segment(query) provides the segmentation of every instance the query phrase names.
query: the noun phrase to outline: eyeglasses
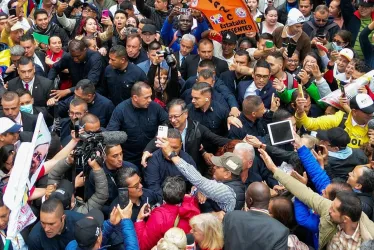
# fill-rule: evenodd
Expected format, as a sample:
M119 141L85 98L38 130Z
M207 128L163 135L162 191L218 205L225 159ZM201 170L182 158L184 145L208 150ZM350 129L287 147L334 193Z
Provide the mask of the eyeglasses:
M315 19L316 22L320 22L325 23L329 20L327 19Z
M180 118L185 112L183 112L179 115L171 115L168 117L170 121L171 120L174 119L172 118L176 119Z
M75 112L77 113L70 111L69 111L68 115L69 113L69 117L75 117L73 116L80 117L84 115L80 112Z
M85 8L84 10L83 8L83 11L88 12L95 12L93 10L89 8Z
M263 75L255 74L255 77L261 79L268 79L269 77L269 75Z
M299 62L299 60L286 59L288 60L286 61L292 64L298 64Z
M142 178L139 178L139 182L134 185L130 187L130 186L127 188L132 188L139 189L140 183L141 185Z
M334 39L333 42L337 44L339 46L341 46L345 44L345 42L339 41Z

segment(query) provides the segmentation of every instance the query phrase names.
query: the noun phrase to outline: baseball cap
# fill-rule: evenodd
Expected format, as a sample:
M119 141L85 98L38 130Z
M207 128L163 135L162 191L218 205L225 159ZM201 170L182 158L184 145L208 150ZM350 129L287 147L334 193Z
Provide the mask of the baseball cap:
M142 34L147 32L152 34L156 34L157 30L155 26L156 25L150 24L145 24L142 29Z
M86 247L90 247L95 244L96 241L100 234L101 227L104 221L104 216L103 214L100 210L96 209L92 209L86 214L84 218L81 219L75 223L75 230L74 235L79 247L86 248Z
M63 205L65 210L70 210L71 206L71 199L74 192L74 188L72 183L69 181L65 179L64 179L60 181L60 182L57 189L50 195L50 198L54 198L57 199L61 201Z
M228 170L232 173L239 176L242 170L242 160L231 152L227 152L223 155L218 157L219 156L213 156L211 160L214 165L220 167L222 167Z
M18 21L11 27L11 31L15 31L20 29L24 29L23 28L20 22Z
M371 114L374 113L374 103L370 96L366 94L362 93L360 93L358 94L350 100L350 105L351 109L361 110L363 112L367 114Z
M22 126L16 123L9 118L7 117L1 117L0 120L0 134L10 133L14 133L19 132Z
M230 31L228 31L223 34L222 42L233 44L236 44L237 40L237 35L234 33Z
M306 22L304 15L296 8L292 8L289 12L287 18L287 20L286 25L289 26Z
M354 55L353 51L351 49L346 48L342 49L339 53L339 55L343 56L349 61L351 61L353 59Z
M91 10L95 11L96 14L99 15L99 11L97 7L92 3L85 2L84 4L83 2L83 8L84 8L88 6Z
M321 140L326 141L327 141L332 145L330 146L335 146L341 148L345 148L348 144L350 142L350 138L347 132L343 129L339 127L338 127L327 130L318 130L317 133L316 137Z
M374 5L374 1L372 0L359 0L358 3L359 6L368 7L373 7Z

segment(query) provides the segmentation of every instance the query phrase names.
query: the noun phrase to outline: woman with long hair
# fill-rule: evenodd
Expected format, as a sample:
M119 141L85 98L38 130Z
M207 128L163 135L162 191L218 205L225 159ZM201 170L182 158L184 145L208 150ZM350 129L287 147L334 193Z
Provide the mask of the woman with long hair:
M269 7L265 10L264 17L265 20L261 22L260 27L260 34L267 33L272 34L275 29L284 25L278 22L278 13L276 8L272 6L270 7Z
M101 27L97 21L97 20L91 17L87 17L82 20L79 27L78 27L76 39L81 40L84 36L97 38L96 39L98 46L98 51L101 55L105 56L107 53L107 49L104 45L104 43L110 39L113 35L113 24L110 18L108 17L109 18L102 17L102 19L101 23L106 26L107 26L105 30L106 31L102 31Z
M203 213L205 214L196 215L190 220L191 232L195 240L196 250L219 250L223 249L224 242L223 235L223 230L221 221L215 216L209 213Z
M6 145L0 148L0 178L2 178L10 174L10 172L13 167L14 162L16 154L15 149L13 144L8 144L10 145Z

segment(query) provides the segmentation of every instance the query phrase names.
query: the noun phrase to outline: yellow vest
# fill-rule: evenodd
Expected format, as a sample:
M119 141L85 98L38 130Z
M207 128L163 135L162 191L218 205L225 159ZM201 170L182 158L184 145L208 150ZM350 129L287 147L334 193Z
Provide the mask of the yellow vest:
M349 147L354 148L358 148L369 141L368 132L368 124L363 127L358 125L353 126L352 123L352 113L350 113L345 123L345 130L349 135L351 139L351 141L348 145Z

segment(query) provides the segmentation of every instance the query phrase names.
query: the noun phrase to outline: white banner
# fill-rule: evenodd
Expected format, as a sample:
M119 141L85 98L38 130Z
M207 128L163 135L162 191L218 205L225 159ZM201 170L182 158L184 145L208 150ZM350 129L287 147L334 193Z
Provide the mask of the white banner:
M46 125L42 114L39 113L37 122L33 137L32 142L23 142L18 149L14 165L12 169L8 184L7 185L3 199L5 204L11 211L8 226L7 235L7 239L13 239L17 234L19 232L27 226L34 222L36 218L31 209L27 203L30 189L31 189L36 181L45 159L48 152L51 139L51 136Z
M344 86L345 88L345 92L348 99L349 100L351 99L358 94L358 89L363 86L367 85L369 82L370 84L369 86L372 91L374 88L374 70L372 70L359 78L353 83L348 84ZM342 93L340 89L337 89L326 96L320 99L320 101L322 101L330 105L339 109L343 109L342 108L340 104L339 99L341 97Z

